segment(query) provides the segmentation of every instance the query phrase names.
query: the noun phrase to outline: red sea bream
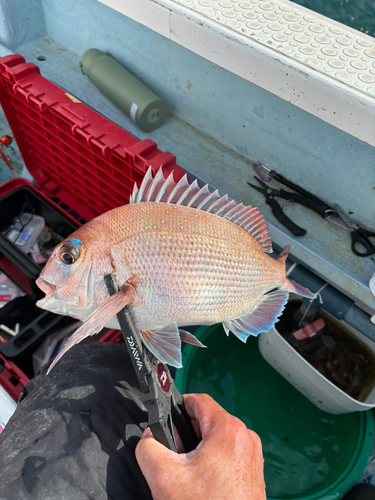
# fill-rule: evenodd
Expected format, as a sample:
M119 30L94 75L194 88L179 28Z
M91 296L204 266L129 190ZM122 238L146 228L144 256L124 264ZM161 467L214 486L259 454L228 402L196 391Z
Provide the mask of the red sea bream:
M116 208L88 222L56 247L37 281L38 286L46 293L46 297L38 302L38 307L80 319L85 322L71 337L54 363L73 345L105 327L119 328L116 313L127 304L145 345L158 359L177 367L181 367L181 341L199 344L193 336L178 328L190 325L210 325L221 322L227 334L231 332L245 342L249 335L256 335L273 327L284 308L290 291L313 299L314 295L302 286L286 278L285 272L286 248L276 260L268 255L273 249L265 220L255 208L238 204L217 192L210 193L207 186L200 189L196 181L190 185L185 175L178 183L174 182L172 174L165 180L161 169L154 178L149 168L140 187L135 186L129 205ZM110 298L103 278L107 274L112 274L120 291Z

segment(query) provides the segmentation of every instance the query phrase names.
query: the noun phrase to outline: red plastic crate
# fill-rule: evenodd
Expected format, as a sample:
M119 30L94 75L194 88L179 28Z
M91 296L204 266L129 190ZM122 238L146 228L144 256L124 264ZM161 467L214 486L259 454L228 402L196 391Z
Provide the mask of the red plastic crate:
M29 381L29 378L11 361L7 360L0 355L0 383L12 398L17 402L22 391L25 386Z
M140 183L147 169L151 166L154 173L162 166L166 175L173 171L176 182L184 175L184 170L175 163L176 157L168 152L161 152L151 139L139 140L114 123L99 114L62 89L41 76L39 68L31 63L26 63L22 56L16 54L0 58L0 101L28 170L50 199L56 197L69 207L76 219L80 217L87 221L111 209L127 203L135 182Z
M139 140L74 97L42 76L38 67L31 63L27 63L21 55L15 54L0 58L0 102L24 161L36 184L32 184L24 179L13 179L0 186L0 199L11 194L18 189L26 187L33 190L51 205L55 210L79 225L109 210L127 203L135 182L139 184L150 166L154 173L162 166L165 176L173 171L176 182L184 175L183 169L177 165L175 156L169 152L161 152L151 139ZM28 379L13 362L6 360L6 367L0 374L0 382L16 400ZM121 341L121 333L113 330L103 335L100 341L115 342ZM17 269L12 269L12 275L17 276Z
M31 295L33 292L30 282L22 271L11 261L4 255L0 254L0 271L6 270L6 273L10 279L16 283L20 286L22 290Z

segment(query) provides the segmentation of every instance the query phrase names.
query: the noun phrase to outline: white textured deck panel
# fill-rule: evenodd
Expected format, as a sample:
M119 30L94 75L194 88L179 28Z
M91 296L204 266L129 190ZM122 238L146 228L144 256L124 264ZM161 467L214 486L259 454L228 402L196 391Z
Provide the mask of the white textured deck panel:
M136 0L97 0L220 66L257 85L336 127L370 144L375 146L375 40L370 37L290 2L277 0L253 0L243 2L239 0Z

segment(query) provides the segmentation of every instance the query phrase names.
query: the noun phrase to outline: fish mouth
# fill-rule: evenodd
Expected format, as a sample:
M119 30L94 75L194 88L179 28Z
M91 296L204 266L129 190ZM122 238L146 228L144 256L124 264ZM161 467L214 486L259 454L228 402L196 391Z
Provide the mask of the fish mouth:
M46 294L46 298L53 296L56 290L56 285L50 283L40 276L36 281L37 286Z

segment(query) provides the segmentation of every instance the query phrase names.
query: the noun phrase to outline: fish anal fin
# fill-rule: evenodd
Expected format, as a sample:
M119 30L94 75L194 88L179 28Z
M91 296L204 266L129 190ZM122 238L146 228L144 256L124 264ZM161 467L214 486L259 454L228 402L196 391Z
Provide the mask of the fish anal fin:
M225 324L227 323L222 323L223 328L227 337L229 336L230 331L227 325Z
M225 324L229 330L240 340L245 343L250 334L244 331L242 326L237 322L233 321L229 321Z
M162 362L178 368L182 368L181 349L181 343L179 330L176 323L173 323L161 328L141 332L143 342L155 357Z
M161 168L153 178L151 166L146 173L140 187L134 189L130 203L155 202L164 202L199 209L226 219L241 227L251 235L259 244L262 248L264 252L271 253L273 250L267 224L264 218L254 207L238 204L233 200L229 202L228 195L221 196L218 191L210 192L207 184L200 189L197 181L189 182L186 175L181 178L176 184L171 174L166 180Z
M282 312L288 299L289 294L287 290L282 289L270 293L263 296L253 311L243 317L225 322L223 326L228 329L242 341L245 343L249 335L257 336L262 332L267 332L274 326Z
M117 292L111 296L89 315L81 326L69 338L62 349L56 357L50 366L47 373L48 374L65 353L72 347L87 337L95 334L102 330L107 323L125 306L134 302L136 294L134 289L130 284L126 284Z

